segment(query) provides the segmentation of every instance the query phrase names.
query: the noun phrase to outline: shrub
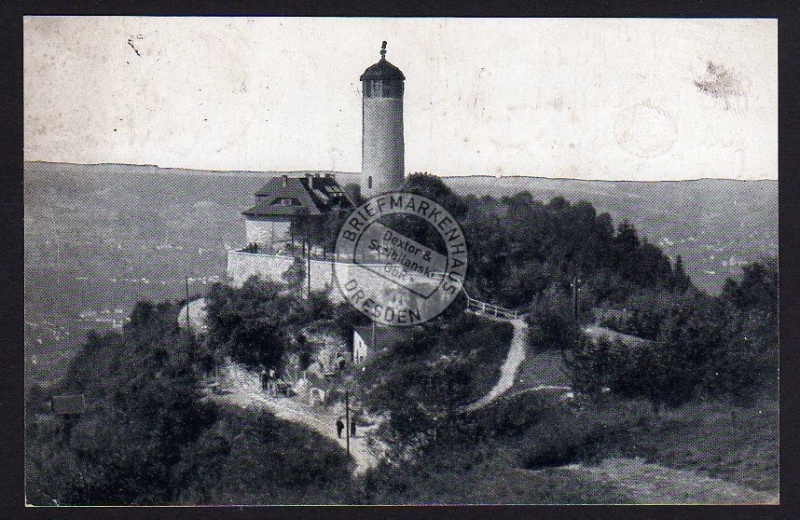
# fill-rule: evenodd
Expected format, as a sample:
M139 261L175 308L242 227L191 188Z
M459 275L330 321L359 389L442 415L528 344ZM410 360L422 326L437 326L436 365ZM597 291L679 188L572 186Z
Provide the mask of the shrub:
M544 299L534 304L525 319L529 326L528 335L528 343L532 349L541 351L552 350L569 350L575 348L579 344L581 337L580 325L574 316L572 310L569 306L550 299Z
M693 397L700 382L699 375L679 344L650 343L629 345L620 340L612 340L602 337L595 341L585 336L577 348L564 354L564 359L573 389L580 393L597 398L609 391L625 397L649 399L657 411L662 405L677 406Z
M537 469L581 462L594 463L612 455L635 439L638 431L649 427L651 417L643 403L635 401L611 400L610 402L582 411L572 411L563 407L546 410L541 419L527 432L527 438L531 439L529 446L521 451L520 457L523 467L530 469Z
M465 432L469 432L470 439L474 440L498 437L513 437L527 430L540 421L548 412L554 406L552 402L534 393L525 393L514 396L500 398L492 404L462 418L458 426Z

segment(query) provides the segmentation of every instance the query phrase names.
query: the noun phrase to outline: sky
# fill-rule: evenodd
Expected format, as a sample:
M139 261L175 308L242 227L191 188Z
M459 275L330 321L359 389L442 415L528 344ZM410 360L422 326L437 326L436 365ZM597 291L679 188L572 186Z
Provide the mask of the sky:
M678 180L704 178L778 179L777 20L553 19L507 19L28 17L24 18L24 159L81 163L126 163L215 170L316 170L361 171L361 72L379 59L380 41L388 41L387 58L406 75L404 114L407 172L425 171L439 175L535 176L611 180Z

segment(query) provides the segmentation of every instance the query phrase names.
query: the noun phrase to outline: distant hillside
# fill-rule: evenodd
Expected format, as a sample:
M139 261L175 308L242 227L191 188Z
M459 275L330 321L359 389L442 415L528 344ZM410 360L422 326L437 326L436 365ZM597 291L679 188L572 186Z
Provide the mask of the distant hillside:
M741 265L765 256L778 255L778 181L741 181L720 179L668 182L593 181L528 177L477 177L447 177L446 182L456 193L501 197L528 190L535 199L546 201L559 195L573 202L584 200L591 202L599 212L608 212L617 224L626 218L633 223L643 236L660 247L670 256L682 255L686 270L696 285L712 293L718 292L726 277L738 274Z
M284 172L219 172L171 169L132 165L83 165L31 162L25 164L24 175L25 334L27 374L32 377L56 377L65 366L69 351L82 341L88 328L108 329L129 313L136 301L147 298L153 301L183 298L185 277L190 276L190 289L194 294L225 272L226 262L225 248L244 246L245 234L242 211L252 204L255 191L271 178ZM343 185L355 178L355 174L336 173ZM293 175L318 172L286 172Z

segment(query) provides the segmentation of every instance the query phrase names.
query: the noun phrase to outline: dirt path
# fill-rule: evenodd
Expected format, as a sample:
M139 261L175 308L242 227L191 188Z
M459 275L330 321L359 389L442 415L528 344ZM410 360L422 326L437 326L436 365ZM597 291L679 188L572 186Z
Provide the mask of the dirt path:
M514 327L514 331L509 350L505 361L501 369L501 377L490 392L477 401L464 408L467 410L475 410L487 405L511 388L514 384L517 371L520 365L525 358L528 325L521 319L515 320L503 320L511 323Z
M302 424L338 443L342 448L346 448L346 439L344 435L340 440L337 436L335 426L336 418L344 414L321 408L313 408L295 399L286 397L274 398L268 396L260 387L258 374L247 370L236 364L230 364L222 369L219 381L221 393L208 398L246 408L259 408L268 410L282 419ZM379 459L376 448L368 443L370 429L363 428L356 432L356 437L350 438L350 453L355 462L354 476L362 474L368 469L377 465Z
M578 472L591 478L613 483L630 493L632 503L647 504L779 504L778 493L763 492L723 480L705 476L693 471L675 469L656 464L647 463L640 459L610 458L595 466L577 464L561 467L561 470Z
M605 337L612 341L620 340L629 345L635 345L639 344L652 343L652 341L639 337L618 332L608 328L596 325L591 325L584 328L583 331L591 338L596 341L601 337Z

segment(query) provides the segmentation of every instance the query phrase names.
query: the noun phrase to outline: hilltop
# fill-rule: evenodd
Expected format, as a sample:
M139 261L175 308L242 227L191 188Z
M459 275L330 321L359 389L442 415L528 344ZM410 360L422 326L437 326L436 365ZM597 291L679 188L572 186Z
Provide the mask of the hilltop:
M402 189L435 198L461 221L470 252L469 294L513 309L514 324L476 316L474 303L461 294L443 314L375 352L365 365L339 364L355 327L366 325L366 317L347 304L333 304L325 292L301 294L302 278L284 277L284 281L249 279L240 288L215 282L204 291L208 329L191 336L176 326L182 302L138 302L117 333L89 335L59 382L29 390L26 462L31 501L38 504L293 503L405 503L774 502L777 498L777 260L748 264L714 296L697 289L676 260L638 234L634 222L616 222L584 200L573 203L558 195L543 203L527 191L503 198L459 196L436 176L411 175ZM331 429L348 395L353 417L368 437L356 449L384 446L380 460L348 460ZM257 383L259 366L275 368L283 389L291 388L304 407L281 406L277 393L265 400ZM55 415L49 404L55 395L84 394L87 404L80 418ZM184 246L156 242L153 258L177 274ZM398 218L394 224L419 242L431 231ZM188 227L182 243L204 238ZM147 244L146 227L141 238L119 245ZM111 268L128 252L109 254ZM168 201L176 194L158 195L151 186L152 197ZM654 493L651 482L667 482L667 487ZM57 255L55 267L74 258ZM51 226L60 225L51 206ZM78 206L61 205L67 214Z

